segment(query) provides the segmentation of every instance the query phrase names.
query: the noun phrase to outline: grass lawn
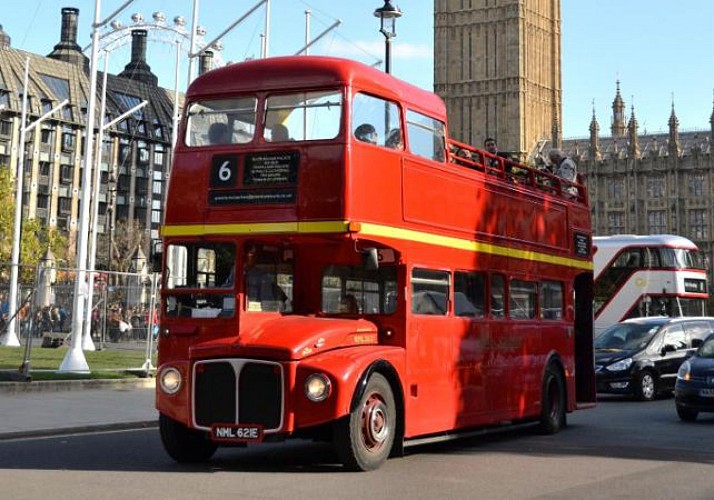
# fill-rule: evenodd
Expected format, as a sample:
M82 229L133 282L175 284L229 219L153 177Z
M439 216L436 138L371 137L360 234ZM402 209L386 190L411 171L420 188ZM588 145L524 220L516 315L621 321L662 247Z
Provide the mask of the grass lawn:
M142 350L117 350L83 351L91 374L80 374L60 373L56 372L67 353L67 347L53 348L47 348L33 347L30 354L30 361L31 373L33 380L51 380L113 378L135 377L146 360L146 353ZM0 347L0 370L18 370L22 363L24 358L24 347ZM156 361L155 355L151 362L155 365Z

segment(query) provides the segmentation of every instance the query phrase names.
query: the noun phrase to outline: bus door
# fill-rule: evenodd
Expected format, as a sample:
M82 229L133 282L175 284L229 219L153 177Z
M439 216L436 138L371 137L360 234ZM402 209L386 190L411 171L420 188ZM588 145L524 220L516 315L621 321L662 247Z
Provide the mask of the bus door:
M413 268L411 274L411 292L407 339L408 363L407 413L411 416L407 421L406 433L410 435L427 433L445 429L453 428L455 415L459 408L458 390L454 385L452 376L458 353L458 344L453 333L456 320L448 314L449 306L450 272L446 271Z

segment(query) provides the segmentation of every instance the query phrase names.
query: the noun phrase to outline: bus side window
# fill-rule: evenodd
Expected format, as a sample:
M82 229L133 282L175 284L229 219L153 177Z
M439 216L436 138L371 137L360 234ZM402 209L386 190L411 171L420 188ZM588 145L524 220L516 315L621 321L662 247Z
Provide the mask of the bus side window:
M550 319L555 320L563 318L563 286L561 282L553 281L543 281L540 286L540 315L541 319Z
M421 269L414 269L412 272L412 313L427 315L446 315L448 311L449 295L449 273L445 271L440 271Z
M475 317L483 317L484 313L486 284L485 274L481 273L476 273L456 272L454 278L454 312L456 316Z
M491 275L490 292L490 308L491 316L495 318L503 318L505 315L505 279L503 275Z
M441 162L445 161L445 128L443 123L437 120L412 110L407 110L407 126L409 149L412 153L434 161Z
M401 149L402 139L400 113L399 107L395 103L359 92L354 96L352 115L352 128L355 138L360 141L392 149Z

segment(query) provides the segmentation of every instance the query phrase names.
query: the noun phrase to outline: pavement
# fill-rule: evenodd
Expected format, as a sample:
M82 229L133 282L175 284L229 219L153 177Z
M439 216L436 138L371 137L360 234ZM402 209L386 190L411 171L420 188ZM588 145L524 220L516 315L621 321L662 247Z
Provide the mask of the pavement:
M158 419L158 413L154 406L155 390L155 379L150 378L136 379L63 381L0 382L0 440L52 436L66 434L137 428L156 427Z

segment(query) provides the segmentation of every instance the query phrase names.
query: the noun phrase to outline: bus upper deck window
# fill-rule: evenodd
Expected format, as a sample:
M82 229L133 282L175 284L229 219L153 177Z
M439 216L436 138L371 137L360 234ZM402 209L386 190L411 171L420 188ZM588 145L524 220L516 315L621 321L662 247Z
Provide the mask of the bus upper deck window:
M354 96L352 114L352 130L355 140L393 149L402 149L403 145L399 107L395 103L376 97L361 93Z
M187 146L199 146L241 144L250 142L254 137L257 105L257 97L240 97L228 99L199 101L191 103L188 113L188 125L185 140Z
M443 162L445 158L445 128L443 123L437 120L414 111L407 110L407 129L409 141L409 148L412 153L439 162Z
M322 91L302 92L295 93L272 95L267 98L265 104L265 121L263 125L263 137L268 142L302 141L334 139L339 134L342 111L342 95L340 90L326 90Z

